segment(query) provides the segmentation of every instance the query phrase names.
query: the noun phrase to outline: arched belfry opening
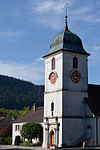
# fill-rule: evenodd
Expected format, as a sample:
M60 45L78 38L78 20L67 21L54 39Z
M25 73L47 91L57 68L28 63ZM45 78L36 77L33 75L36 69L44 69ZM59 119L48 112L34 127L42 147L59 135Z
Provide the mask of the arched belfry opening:
M78 58L77 57L73 57L73 68L77 68L76 69L78 68Z
M52 62L51 67L53 71L55 68L55 58L52 58Z

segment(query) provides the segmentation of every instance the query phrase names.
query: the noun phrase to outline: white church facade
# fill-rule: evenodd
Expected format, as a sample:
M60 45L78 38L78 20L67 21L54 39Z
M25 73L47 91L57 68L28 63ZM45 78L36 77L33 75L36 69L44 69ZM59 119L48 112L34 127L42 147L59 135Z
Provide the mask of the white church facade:
M57 147L69 147L82 145L83 143L87 146L100 146L100 121L98 113L94 110L97 109L93 107L93 103L95 103L95 99L91 100L88 96L88 57L90 54L85 51L83 47L81 39L75 34L70 31L69 30L67 24L67 15L65 18L65 27L63 31L55 37L51 43L49 51L44 57L45 61L45 81L44 104L44 115L43 146L44 148Z

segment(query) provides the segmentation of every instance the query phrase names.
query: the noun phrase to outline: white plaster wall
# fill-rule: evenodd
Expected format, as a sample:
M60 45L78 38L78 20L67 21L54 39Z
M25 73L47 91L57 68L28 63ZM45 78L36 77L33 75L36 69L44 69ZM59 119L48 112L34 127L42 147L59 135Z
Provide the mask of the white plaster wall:
M84 98L85 96L86 98L87 94L86 92L74 91L75 90L71 91L63 91L63 105L62 103L63 109L63 115L66 116L78 116L76 115L80 116L84 116L85 115L85 111Z
M85 104L86 116L93 116L93 114L89 107L87 103L85 101Z
M63 142L62 144L62 137L63 139L62 135L63 137L62 126L62 118L59 118L58 121L60 123L59 130L59 138L58 147L62 147Z
M87 64L88 60L86 55L79 54L68 52L64 52L63 55L63 80L64 78L63 83L64 84L63 87L64 89L73 90L73 89L77 91L77 90L82 91L87 90L88 88L88 62ZM72 82L71 77L70 79L71 75L71 74L74 70L78 70L80 73L81 77L80 82L76 84ZM73 68L73 57L77 57L78 59L78 69Z
M13 123L12 128L12 145L16 144L15 143L15 140L16 136L22 136L20 135L20 131L22 127L22 125L25 123ZM20 126L20 130L15 131L16 125L19 125Z
M88 125L91 126L92 132L92 136L91 134L92 139L92 143L90 143L92 147L93 146L97 146L97 141L96 128L96 118L87 118L86 121L86 129ZM87 136L88 138L88 135Z
M60 92L49 93L44 95L44 117L52 117L51 110L51 103L54 102L54 109L53 116L61 116L62 114L62 91L58 91Z
M22 122L24 123L13 123L12 128L12 145L16 144L15 143L15 140L16 136L20 136L23 141L23 137L22 139L20 132L22 128L22 126L27 122ZM31 142L35 143L39 142L39 138L35 139L37 138L31 140L33 141ZM20 130L16 130L18 131L15 130L17 124L18 125L20 126ZM43 128L43 123L41 123L41 124Z
M73 145L74 146L76 144L80 144L77 142L83 142L79 140L82 138L83 140L83 136L84 137L86 133L85 128L85 119L77 118L64 118L63 120L62 129L63 127L63 132L62 136L63 140L63 144L67 144L68 146Z
M88 56L69 52L68 52L60 52L53 55L49 56L45 58L45 85L44 104L44 117L52 117L51 110L51 103L54 102L54 110L53 117L61 117L58 119L60 124L59 129L59 146L62 146L62 144L69 144L73 143L84 135L86 130L85 126L85 122L84 119L76 118L78 119L74 118L72 120L71 116L84 116L86 112L85 107L84 101L84 97L88 97L88 92L87 94L88 86L88 70L87 61L88 63L87 57ZM55 66L55 70L52 70L56 72L58 76L57 80L55 84L51 84L50 79L49 81L49 76L52 71L51 68L51 63L53 56L55 59L56 64ZM72 82L71 77L71 73L75 70L79 70L81 77L80 82L76 84ZM78 59L78 63L79 65L78 69L73 69L73 57L75 57L75 55ZM49 123L52 124L52 123L56 121L53 119L49 119ZM69 139L71 133L72 134L72 138L70 141ZM69 116L70 118L65 119L64 116ZM53 127L51 124L52 127L53 129ZM74 127L75 124L75 129Z
M63 53L61 52L59 53L57 53L53 55L49 56L46 58L45 59L45 92L50 92L58 90L61 90L62 88L62 61ZM51 84L50 79L49 81L49 76L52 71L54 71L57 73L58 77L55 84ZM51 64L52 61L52 58L55 58L55 68L56 69L52 70L51 66L52 62Z

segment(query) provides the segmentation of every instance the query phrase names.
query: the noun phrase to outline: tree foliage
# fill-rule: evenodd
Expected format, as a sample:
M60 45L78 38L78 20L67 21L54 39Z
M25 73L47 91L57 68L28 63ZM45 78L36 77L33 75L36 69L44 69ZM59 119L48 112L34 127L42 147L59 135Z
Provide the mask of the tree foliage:
M0 75L0 108L12 109L16 109L21 110L25 107L23 106L28 107L26 106L32 107L32 106L35 102L37 107L42 106L43 106L43 96L44 86L42 85L35 85L32 83L21 80L6 76Z
M33 111L33 105L31 109L28 105L28 107L24 107L24 110L17 110L13 109L15 110L10 110L3 108L0 109L0 114L1 112L3 118L4 117L10 118L14 120L19 118L23 116L28 113L28 112Z
M0 111L1 114L2 112L2 117L5 117L10 118L14 120L22 116L23 116L25 110L22 111L21 109L21 111L17 110L10 110L3 108L1 108Z
M32 139L37 138L42 139L43 129L42 130L42 125L38 123L34 122L29 122L25 123L22 127L21 134L22 137L27 139L32 142Z

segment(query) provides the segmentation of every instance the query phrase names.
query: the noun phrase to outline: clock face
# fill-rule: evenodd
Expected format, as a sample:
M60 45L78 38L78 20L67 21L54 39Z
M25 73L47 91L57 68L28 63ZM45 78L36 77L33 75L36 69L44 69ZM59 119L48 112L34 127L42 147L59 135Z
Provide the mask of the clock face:
M77 71L72 72L71 76L71 80L75 83L78 83L80 80L80 75L79 71L75 70Z
M53 72L50 77L50 80L52 84L55 84L57 77L56 79L56 74Z

